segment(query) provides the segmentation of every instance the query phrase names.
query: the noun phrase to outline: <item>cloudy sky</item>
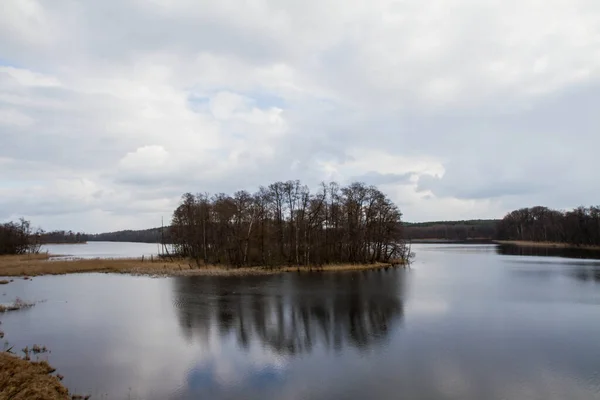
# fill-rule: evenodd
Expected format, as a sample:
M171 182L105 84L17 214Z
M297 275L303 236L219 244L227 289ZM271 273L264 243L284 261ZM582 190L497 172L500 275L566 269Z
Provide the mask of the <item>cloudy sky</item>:
M278 180L300 179L311 187L324 180L359 181L377 185L398 203L408 221L500 217L510 209L540 204L562 209L600 202L600 180L597 157L600 141L600 5L597 0L235 0L128 0L80 1L2 0L0 7L0 222L24 216L45 229L71 229L91 232L159 226L161 216L168 220L182 193L251 190Z

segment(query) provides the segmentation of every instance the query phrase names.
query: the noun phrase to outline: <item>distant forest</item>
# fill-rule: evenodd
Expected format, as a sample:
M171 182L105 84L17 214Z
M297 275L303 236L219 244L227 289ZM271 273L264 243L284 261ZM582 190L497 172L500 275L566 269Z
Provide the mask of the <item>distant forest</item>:
M404 223L404 234L406 239L418 241L423 240L463 241L488 241L497 238L497 225L500 220L464 220L462 221L441 221L418 223Z
M560 243L578 246L600 246L600 206L581 207L568 211L555 210L545 207L537 206L529 208L524 208L510 212L501 220L442 221L438 222L414 223L405 223L405 238L412 240L438 240L461 241L498 240Z
M519 209L508 214L498 223L498 238L508 240L562 243L581 246L600 246L600 206L580 207L570 211L559 211L539 206L537 207Z
M158 243L172 243L170 228L166 227L164 228L154 228L142 230L127 230L104 233L96 234L90 234L86 235L87 241L127 242Z
M402 222L400 212L389 199L375 188L359 184L342 187L336 184L324 185L316 195L295 181L276 183L253 194L242 191L230 196L222 194L214 196L186 194L173 216L172 226L139 230L127 230L97 234L76 233L71 231L58 231L46 232L33 228L28 220L0 224L0 254L23 254L39 251L41 245L49 243L84 243L89 241L136 242L174 244L179 251L194 258L214 262L234 261L242 264L256 261L264 257L274 263L321 262L364 260L382 260L393 256L388 251L394 240L401 244L407 241L488 242L496 240L545 242L562 243L577 246L600 246L600 206L581 207L568 211L561 211L539 206L512 211L500 220L439 221L418 223ZM377 246L374 259L371 246Z
M83 233L78 232L76 233L72 231L56 230L58 231L44 232L40 232L40 240L42 244L70 244L85 243L87 240L87 235Z
M513 211L509 213L501 220L493 219L450 221L438 221L418 223L403 222L403 233L406 240L418 241L423 240L465 241L477 241L508 240L562 243L576 245L600 245L600 206L581 207L568 211L553 210L546 207L537 206ZM160 232L160 227L142 231L125 231L89 236L87 240L126 241L156 242ZM169 228L165 228L165 243L171 243Z

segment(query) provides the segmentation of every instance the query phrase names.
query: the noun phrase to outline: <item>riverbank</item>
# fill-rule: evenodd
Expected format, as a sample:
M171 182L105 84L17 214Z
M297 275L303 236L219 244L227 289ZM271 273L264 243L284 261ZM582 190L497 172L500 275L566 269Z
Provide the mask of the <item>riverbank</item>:
M588 250L596 250L600 251L600 246L575 245L566 243L548 242L519 241L495 240L494 243L502 245L510 245L522 247L529 247L552 248L573 249Z
M25 360L6 352L0 352L0 399L26 400L31 399L66 400L70 399L69 392L61 383L58 377L50 375L56 371L45 361L41 361L37 362Z
M140 275L163 276L199 275L214 276L267 275L289 272L305 272L324 271L331 272L377 269L393 266L388 263L358 264L335 264L320 266L249 267L238 267L211 265L204 265L198 266L193 262L183 259L168 260L156 259L149 260L142 258L116 259L57 259L47 254L36 254L38 255L0 256L0 276L25 276L58 275L74 273L116 273Z

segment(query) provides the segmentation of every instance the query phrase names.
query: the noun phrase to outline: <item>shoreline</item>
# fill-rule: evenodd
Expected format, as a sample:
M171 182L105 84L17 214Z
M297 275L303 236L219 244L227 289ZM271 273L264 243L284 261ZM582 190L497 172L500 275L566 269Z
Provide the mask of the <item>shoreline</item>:
M600 246L588 245L577 245L565 243L549 242L518 241L514 240L494 240L493 243L500 245L509 245L521 247L530 247L549 248L568 249L581 250L600 251Z
M52 260L53 255L44 254L8 256L0 256L0 277L22 277L52 275L60 275L78 273L109 273L154 276L235 276L258 275L271 275L292 272L337 272L378 269L399 266L405 267L406 264L377 263L371 264L332 264L320 266L291 266L269 267L260 266L246 267L240 267L213 265L197 265L185 259L169 260L151 260L140 258L112 259L90 259Z

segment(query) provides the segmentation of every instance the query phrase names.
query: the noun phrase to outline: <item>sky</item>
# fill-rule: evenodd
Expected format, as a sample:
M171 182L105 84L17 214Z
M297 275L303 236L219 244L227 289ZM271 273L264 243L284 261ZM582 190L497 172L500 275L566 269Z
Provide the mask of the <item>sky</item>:
M279 180L298 179L315 189L321 181L363 182L377 186L399 205L406 221L499 218L515 208L538 205L561 209L600 203L600 181L597 158L600 141L600 5L597 0L229 0L209 1L187 0L2 0L0 7L0 222L24 217L45 230L66 229L89 232L150 228L169 220L183 193L251 191Z

